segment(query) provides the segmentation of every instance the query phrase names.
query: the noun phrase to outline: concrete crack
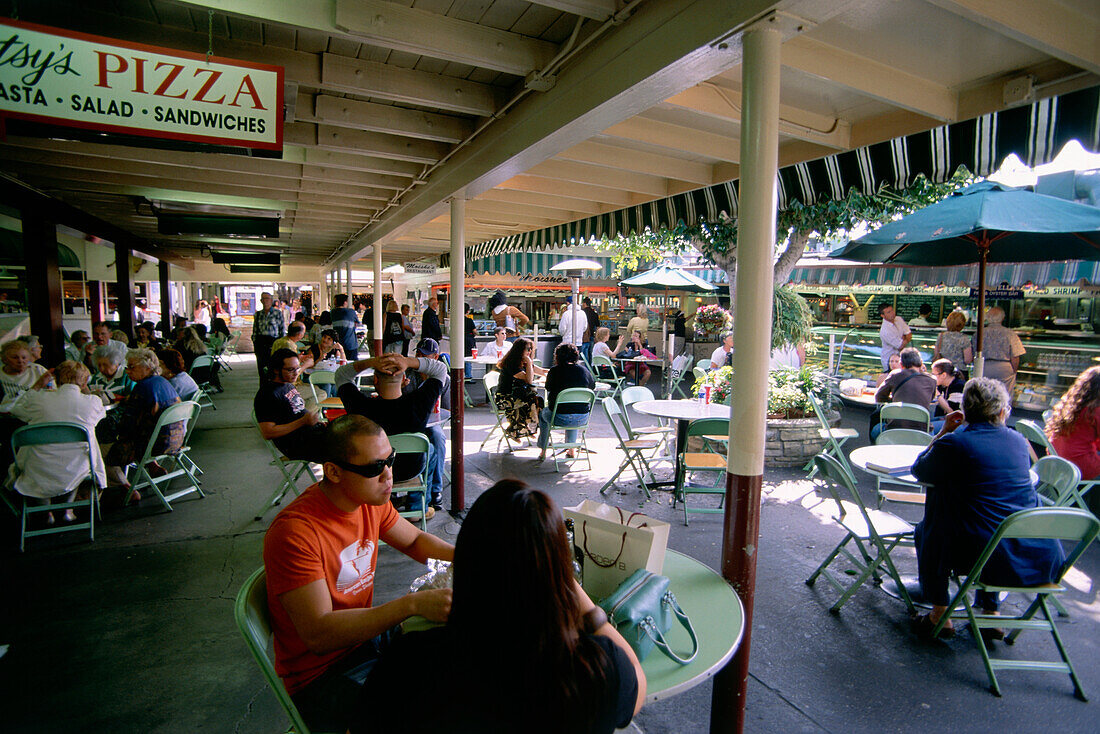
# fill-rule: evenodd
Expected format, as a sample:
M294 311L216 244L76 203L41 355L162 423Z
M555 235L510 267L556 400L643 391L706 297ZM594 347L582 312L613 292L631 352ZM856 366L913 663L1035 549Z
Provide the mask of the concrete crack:
M832 733L829 729L824 726L806 711L788 698L777 689L765 683L762 679L750 672L748 676L774 695L817 727L822 731Z
M261 693L268 688L265 683L252 696L247 705L246 711L242 717L237 722L234 728L234 734L240 734L241 728L247 719L251 716L255 702Z

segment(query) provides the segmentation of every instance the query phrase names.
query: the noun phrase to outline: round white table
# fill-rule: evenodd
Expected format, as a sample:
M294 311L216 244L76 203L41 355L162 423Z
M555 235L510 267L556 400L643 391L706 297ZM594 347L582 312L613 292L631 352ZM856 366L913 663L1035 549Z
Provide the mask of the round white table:
M705 404L693 399L672 400L665 399L638 401L630 406L639 413L677 421L677 432L675 466L675 472L679 472L680 455L685 451L687 429L690 422L703 418L721 418L728 419L730 415L730 406L718 403ZM664 484L658 481L657 485Z

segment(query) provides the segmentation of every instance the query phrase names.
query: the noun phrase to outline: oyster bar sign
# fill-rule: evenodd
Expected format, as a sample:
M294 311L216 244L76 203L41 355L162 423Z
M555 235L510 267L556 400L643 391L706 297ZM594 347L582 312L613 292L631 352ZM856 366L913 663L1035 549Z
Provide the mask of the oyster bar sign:
M103 131L239 147L282 150L283 68L140 45L0 18L0 116Z

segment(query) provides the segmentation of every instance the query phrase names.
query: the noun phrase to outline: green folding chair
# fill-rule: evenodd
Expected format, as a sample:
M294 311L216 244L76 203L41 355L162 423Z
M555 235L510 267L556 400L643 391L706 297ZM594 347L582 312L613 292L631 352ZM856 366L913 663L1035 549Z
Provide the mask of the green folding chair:
M188 372L193 376L196 371L203 368L207 369L210 375L215 368L216 364L216 360L212 357L208 355L199 355L193 362ZM210 391L215 386L208 380L196 381L203 396L205 402L200 402L201 407L209 407L216 410L217 408L213 400L210 396Z
M394 482L392 496L407 496L420 494L422 500L419 510L407 510L399 513L402 517L419 522L421 529L426 530L427 510L429 503L429 483L428 470L432 449L429 439L422 433L401 433L389 437L390 444L398 456L419 454L423 454L423 468L415 477L399 482Z
M1033 421L1025 419L1016 420L1015 428L1031 443L1043 448L1047 456L1058 456L1057 451L1046 435L1042 427ZM1078 495L1081 499L1088 492L1100 483L1100 478L1088 480L1080 480L1078 484ZM1087 509L1087 505L1081 505Z
M557 399L552 411L549 425L547 451L553 456L556 471L560 471L560 464L564 463L571 469L573 464L583 459L587 464L587 470L591 470L592 465L586 442L586 433L589 426L592 410L595 400L595 392L587 388L567 388L558 393ZM559 408L564 405L579 405L586 406L585 419L582 424L573 426L558 425L557 421ZM558 430L577 430L577 440L555 442L553 433ZM574 458L568 458L564 453L571 448L575 453Z
M224 364L228 371L232 369L228 359L234 356L239 356L238 348L242 335L242 330L233 331L231 336L225 344L220 355L223 358Z
M96 447L94 434L85 427L74 423L62 422L49 422L20 427L13 432L11 441L15 461L4 491L11 496L5 498L9 505L20 517L20 552L25 551L25 538L88 529L90 541L94 541L94 529L96 517L99 513L99 495L103 488L99 485L94 471ZM30 505L23 496L14 490L14 483L24 468L19 456L19 450L24 447L34 447L57 444L82 444L86 448L89 469L84 481L91 480L88 499L56 504ZM27 530L29 517L47 512L75 510L87 507L89 514L87 522L58 523L54 526L41 529Z
M670 399L675 399L676 394L685 399L689 399L693 396L684 390L683 382L689 371L691 364L691 356L684 354L676 357L670 365L668 393Z
M615 473L600 489L600 494L605 494L616 482L628 466L633 470L648 500L652 495L645 478L647 475L652 476L652 471L643 452L650 450L654 450L661 445L661 438L632 438L622 410L614 398L606 397L600 401L617 440L625 456Z
M180 450L178 455L181 463L190 476L198 483L198 477L205 473L190 456L191 447L190 440L193 432L197 425L197 421L201 412L201 408L197 401L191 400L195 405L192 411L192 415L188 422L183 445Z
M500 377L500 373L496 371L486 372L482 379L487 398L489 408L495 420L495 425L491 427L478 450L484 450L484 448L495 432L499 431L500 435L497 444L497 450L499 450L501 441L505 442L509 451L512 451L512 446L505 432L505 428L502 421L503 415L496 404L496 398Z
M821 452L838 461L851 476L852 471L843 447L848 440L858 438L859 434L855 429L838 428L832 427L823 408L815 396L811 392L808 396L815 415L820 422L819 435L826 442ZM812 458L802 469L809 472L808 478L813 479L817 471L817 467Z
M947 611L932 630L932 637L937 636L960 603L973 630L979 632L973 635L989 678L991 693L1002 696L996 670L1031 670L1066 673L1070 676L1076 697L1088 701L1047 602L1066 590L1061 581L1100 532L1100 520L1085 509L1064 507L1042 507L1019 511L1004 519L965 578L953 577L959 589L949 603ZM1004 586L980 581L986 564L1002 540L1011 539L1054 539L1075 544L1053 582L1032 586ZM987 628L1011 629L1004 642L1012 646L1023 630L1045 630L1050 632L1062 662L1013 659L992 659L980 631ZM995 593L1035 594L1035 599L1023 613L1015 617L975 612L969 598L970 589Z
M631 386L624 389L619 396L623 409L622 418L632 439L657 437L667 442L675 433L675 428L671 426L662 424L651 426L636 425L630 418L630 408L637 402L656 399L649 388L644 386Z
M880 430L886 430L890 422L897 420L903 420L922 423L927 434L931 429L931 416L927 407L915 404L898 402L883 404L880 410L879 417Z
M594 355L592 362L593 366L596 370L597 378L602 381L610 384L612 388L610 397L616 398L620 394L625 384L626 378L620 374L614 363L610 358L600 355ZM610 378L604 373L601 377L600 367L605 367L609 369Z
M879 507L884 500L892 502L921 505L925 504L925 493L922 485L893 478L889 479L875 476L875 489ZM929 433L914 429L899 428L883 430L876 438L875 445L896 445L927 446L931 443L932 437ZM903 486L904 490L891 490L881 488L883 483Z
M804 583L812 587L819 576L823 576L841 595L828 611L837 615L841 608L869 578L877 585L881 583L880 569L884 569L895 582L910 614L916 612L913 603L890 556L894 548L904 541L911 541L914 528L906 521L886 511L867 508L859 494L852 474L832 456L823 453L814 457L819 485L824 487L836 508L833 518L845 532L844 537ZM846 587L829 569L835 559L842 556L853 566L855 579Z
M167 425L178 422L184 422L185 438L187 434L187 427L194 419L198 405L190 400L168 406L161 411L142 457L135 465L135 481L132 486L135 491L150 487L167 511L172 511L171 502L192 493L197 493L201 499L206 497L198 482L180 457L182 449L174 453L160 453L155 450L162 429ZM174 479L183 476L189 486L166 495L161 487L168 488ZM166 469L166 473L155 477L151 474L148 467L155 462Z
M693 370L697 369L701 369L704 373L710 370L711 361L710 357L705 357L697 360Z
M282 476L282 480L270 497L255 515L253 519L260 521L268 510L279 505L288 492L293 492L296 497L300 494L297 485L297 480L304 474L308 474L315 483L319 480L314 472L310 462L302 459L291 459L283 455L273 442L263 437L259 430L258 422L254 410L250 416L263 442L267 447L272 457L269 465L278 468Z
M297 734L311 734L311 730L306 726L275 669L274 662L268 652L272 645L273 636L268 605L265 568L261 567L246 580L237 594L234 606L234 618L250 652L257 663L266 682L289 718L292 725L286 731Z
M323 400L329 397L327 392L318 388L324 385L335 385L336 378L335 373L325 370L318 370L310 373L308 383L311 395L316 404L320 405Z
M678 501L683 505L685 526L689 524L689 513L714 514L722 514L725 492L727 461L726 457L713 451L693 452L686 450L678 456L672 506L673 511ZM689 423L686 433L685 450L692 437L698 436L704 438L704 447L709 446L704 437L716 435L729 436L729 419L719 418L702 418ZM718 507L689 507L688 498L691 494L717 495L721 498ZM712 482L688 483L689 473L694 480L699 474L716 475Z
M1080 481L1080 471L1078 467L1062 457L1048 455L1039 459L1032 467L1039 479L1035 488L1041 502L1046 506L1073 506L1090 511L1078 489ZM1050 600L1062 617L1070 617L1068 611L1055 595Z

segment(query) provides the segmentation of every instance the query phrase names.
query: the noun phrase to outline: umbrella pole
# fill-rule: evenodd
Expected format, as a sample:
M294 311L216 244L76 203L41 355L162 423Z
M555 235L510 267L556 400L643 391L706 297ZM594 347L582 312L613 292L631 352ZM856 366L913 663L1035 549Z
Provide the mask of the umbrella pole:
M985 309L986 281L986 271L989 243L983 230L982 238L977 242L979 250L979 277L978 300L978 318L976 336L976 344L973 373L973 377L982 377L984 373L984 357L982 353L983 345Z

